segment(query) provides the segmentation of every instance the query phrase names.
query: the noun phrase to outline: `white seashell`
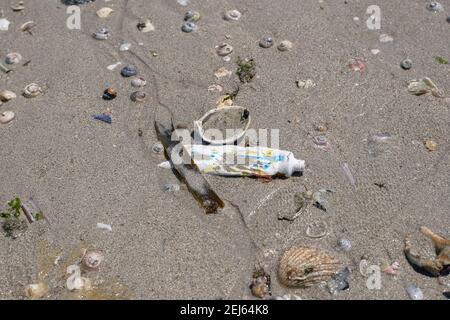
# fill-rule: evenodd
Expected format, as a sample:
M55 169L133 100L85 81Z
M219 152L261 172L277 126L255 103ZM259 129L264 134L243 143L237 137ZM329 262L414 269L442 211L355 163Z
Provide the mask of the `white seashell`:
M32 84L27 85L24 89L23 95L27 98L31 98L35 97L39 95L43 92L42 88L38 85L34 83L30 83Z
M22 59L21 53L13 52L6 55L5 62L8 64L18 64Z
M219 44L221 45L216 46L216 53L220 56L225 56L231 54L233 51L233 47L230 45L226 43Z
M143 32L147 32L154 31L155 29L155 28L149 19L144 22L138 23L137 27L139 31Z
M15 116L14 112L10 111L4 111L4 112L0 114L0 123L5 124L6 124L13 120Z
M111 225L102 223L97 223L97 228L105 230L112 231L112 229Z
M236 21L240 19L242 15L239 11L234 9L235 10L230 10L226 12L225 11L224 18L225 20L232 21Z
M91 270L98 270L98 269L104 260L104 256L102 252L94 250L91 250L86 252L83 258L83 265L86 269Z
M6 102L10 100L14 99L18 96L13 92L8 90L3 90L5 91L0 92L0 99L2 102Z
M313 88L317 85L316 84L312 79L307 79L305 80L299 80L295 83L297 83L297 87L300 88L308 89Z
M118 63L112 64L108 66L107 67L108 70L112 71L120 65L123 63L120 62L116 62Z
M36 23L33 21L29 21L25 22L25 23L21 25L20 30L24 32L30 32L31 29L36 26Z
M131 84L134 87L144 87L146 84L146 80L142 77L137 77L132 79Z
M104 8L99 9L96 13L98 17L103 18L105 18L109 16L114 10L108 7L104 7Z
M9 29L10 21L5 18L1 18L3 19L0 19L0 31L7 31Z
M43 283L38 283L36 284L31 284L26 286L25 289L25 295L30 298L33 299L39 299L45 297L48 293L49 289L47 285Z
M282 41L277 47L279 51L288 51L292 49L293 45L293 43L291 41L286 40Z
M122 51L128 51L130 49L131 45L130 43L122 43L124 44L120 45L119 50Z

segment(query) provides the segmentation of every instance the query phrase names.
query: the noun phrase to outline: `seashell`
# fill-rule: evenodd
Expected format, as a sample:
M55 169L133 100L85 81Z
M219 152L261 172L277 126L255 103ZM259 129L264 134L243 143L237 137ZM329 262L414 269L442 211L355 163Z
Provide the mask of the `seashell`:
M326 223L324 222L312 222L314 223L309 223L306 228L306 235L311 238L321 238L327 235L328 233L328 227Z
M121 70L121 74L123 77L127 77L136 76L137 74L137 68L133 65L127 65Z
M225 20L232 21L236 21L240 19L242 15L238 10L234 9L233 10L229 10L225 12L224 17Z
M130 43L124 43L120 45L119 50L122 51L128 51L130 49L131 45Z
M263 48L269 48L273 46L274 42L272 37L266 36L262 38L261 38L259 42L259 46Z
M21 11L25 9L25 7L23 3L23 1L20 1L18 4L14 5L11 6L11 9L16 12Z
M221 45L216 46L216 53L220 56L225 56L231 54L233 51L233 47L230 45L226 43L219 44Z
M101 28L101 29L93 34L93 36L95 39L102 40L107 40L109 38L110 34L110 33L109 29L105 28Z
M405 70L408 70L412 68L412 61L410 59L407 59L403 60L400 64L401 68Z
M283 51L282 52L291 50L293 47L293 43L287 40L282 41L277 47L279 51Z
M31 29L36 26L36 23L33 21L29 21L25 22L25 23L21 25L20 30L23 32L31 32Z
M164 148L161 142L156 142L156 143L152 145L152 151L157 154L159 154L163 152L164 150Z
M39 95L43 92L42 88L38 85L34 83L31 83L24 88L23 95L27 98L31 98L35 97Z
M435 141L431 140L426 140L425 142L425 146L428 150L429 151L431 152L436 151L437 147L437 143Z
M146 97L146 96L145 92L140 91L136 91L131 94L130 99L134 102L141 102L145 101Z
M5 111L0 114L0 123L2 124L6 124L13 120L15 116L14 112L10 111Z
M0 31L7 31L9 29L10 21L5 18L1 18L0 21Z
M108 70L112 71L120 65L123 63L120 62L116 62L118 63L112 64L108 66L107 67Z
M18 96L13 92L8 90L3 90L5 91L0 92L0 101L5 102L9 101L10 100L14 99Z
M88 250L84 255L82 261L83 265L86 269L94 271L99 269L100 265L102 264L104 260L104 256L102 252L94 250Z
M328 146L329 145L328 140L324 135L313 136L313 143L318 147L319 147L323 148Z
M48 294L49 290L48 286L44 283L40 283L27 285L25 288L25 295L30 298L33 299L39 299L44 297Z
M296 81L297 87L300 88L308 89L313 88L317 85L316 84L312 79L308 79L304 80L300 80Z
M21 53L13 52L6 55L5 62L8 64L18 64L22 59Z
M379 41L383 43L392 42L394 40L393 37L390 36L386 34L381 34L379 37Z
M228 77L232 75L232 71L228 70L224 67L222 67L220 68L214 72L215 77L218 79L222 78L223 77Z
M431 92L434 96L439 97L443 97L443 94L434 83L430 78L426 77L418 80L415 79L410 81L408 85L408 92L411 92L410 93L418 96L429 93Z
M132 78L131 85L134 87L144 87L146 84L146 80L142 77L137 77L133 79Z
M340 239L338 242L338 246L340 250L345 251L349 251L351 248L351 244L350 240L346 239Z
M422 290L415 285L413 284L411 284L407 286L406 285L405 289L407 293L411 300L423 300L424 296Z
M116 98L117 97L117 93L114 89L110 87L105 90L102 97L105 100L112 100Z
M436 1L433 1L428 4L427 4L426 8L430 11L435 12L439 12L444 10L442 4Z
M271 294L270 283L270 276L267 274L262 270L263 271L257 271L253 276L252 282L249 287L252 293L252 295L261 299L265 298L266 295L270 295Z
M103 18L105 18L109 16L114 10L108 7L104 7L104 8L99 9L96 13L98 17Z
M147 32L154 31L155 29L153 25L150 20L146 20L145 22L139 22L137 25L138 30L142 32Z
M182 31L186 33L189 33L194 31L197 30L197 25L193 22L189 21L185 21L187 22L184 22L181 28Z
M278 270L278 277L282 285L289 287L293 287L304 288L309 287L317 283L327 280L337 272L340 264L338 260L335 259L319 249L299 246L300 247L293 247L285 251L280 260Z
M199 12L190 10L185 13L184 19L185 21L198 22L196 21L200 20L201 16Z

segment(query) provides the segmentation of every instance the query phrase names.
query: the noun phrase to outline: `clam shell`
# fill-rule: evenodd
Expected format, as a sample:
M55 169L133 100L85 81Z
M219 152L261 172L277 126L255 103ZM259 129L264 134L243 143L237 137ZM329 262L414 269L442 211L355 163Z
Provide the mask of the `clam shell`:
M286 40L282 41L277 47L279 51L288 51L292 49L293 45L293 43L291 41Z
M5 62L8 64L18 64L22 60L22 56L21 54L16 52L13 52L6 55Z
M129 77L136 76L137 74L137 68L133 65L126 65L121 71L121 75L124 77Z
M107 40L109 38L110 34L109 30L106 28L101 28L101 29L93 34L93 36L95 39L102 40Z
M42 92L42 88L38 85L34 83L31 83L24 88L23 95L28 98L32 98L37 96L41 94Z
M2 124L6 124L13 120L15 116L14 112L10 111L5 111L0 114L0 123Z
M184 20L187 21L196 22L201 19L201 15L200 13L196 11L190 10L185 13Z
M103 262L104 260L104 256L102 252L95 250L90 250L85 253L85 254L82 261L83 265L86 269L94 271L94 270L98 270L100 266Z
M39 299L44 297L48 294L49 290L48 286L44 283L38 283L36 284L31 284L26 286L25 289L25 295L30 298L33 299Z
M197 25L193 22L189 21L185 21L187 22L184 22L181 28L183 32L188 33L192 32L196 30L197 30Z
M278 271L278 277L281 284L288 287L293 287L304 288L312 286L317 283L327 280L337 272L339 268L340 262L321 250L314 248L298 246L300 247L293 247L285 251L280 260Z
M103 18L105 18L109 16L114 10L108 7L104 7L104 8L99 9L96 13L98 17Z
M238 10L234 9L233 10L229 10L225 12L224 17L225 20L232 21L236 21L240 19L242 15Z
M144 87L146 84L146 80L142 77L137 77L133 79L132 78L131 85L134 87Z
M272 37L266 36L262 38L261 38L259 42L259 46L263 48L269 48L273 46L274 42Z
M130 99L134 102L141 102L145 101L146 97L146 96L145 92L140 91L136 91L131 94Z
M225 56L231 54L233 51L233 47L230 45L226 43L219 44L221 45L216 46L216 53L220 56Z
M0 101L5 102L6 102L13 99L17 97L17 96L14 92L7 90L3 90L5 91L0 92Z

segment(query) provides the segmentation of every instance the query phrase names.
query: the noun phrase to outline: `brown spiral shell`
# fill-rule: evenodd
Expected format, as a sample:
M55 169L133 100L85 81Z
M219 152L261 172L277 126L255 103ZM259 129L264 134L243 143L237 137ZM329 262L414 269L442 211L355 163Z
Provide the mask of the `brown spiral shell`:
M306 288L320 282L325 281L337 272L341 263L320 249L300 246L287 249L282 256L279 263L278 276L280 283L287 287Z

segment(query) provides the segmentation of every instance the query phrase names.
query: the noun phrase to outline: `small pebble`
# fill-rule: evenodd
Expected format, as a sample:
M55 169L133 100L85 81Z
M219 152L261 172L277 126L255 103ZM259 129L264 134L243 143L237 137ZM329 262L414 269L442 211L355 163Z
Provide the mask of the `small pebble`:
M226 12L225 11L224 18L225 20L232 21L236 21L240 19L242 15L238 10L230 10Z
M163 152L164 148L161 142L156 142L156 143L152 145L152 150L155 154L159 154Z
M137 77L133 79L132 78L131 85L134 87L144 87L146 84L146 80L142 77Z
M137 74L137 68L133 65L127 65L121 70L121 74L123 77L127 77L136 76Z
M336 273L328 283L328 287L329 291L333 295L345 290L349 289L349 284L347 280L350 274L350 268L346 267L337 273Z
M183 23L182 28L181 28L183 32L188 33L192 32L197 30L197 26L194 22L188 21L187 21Z
M346 239L340 239L338 242L338 247L343 251L350 251L351 247L351 243L350 240Z
M400 65L402 69L407 70L411 69L412 67L412 61L410 59L406 59L402 61Z
M436 151L437 149L437 143L435 141L431 140L427 140L425 143L426 148L431 152Z
M136 91L131 94L130 99L134 102L141 102L145 101L146 97L146 96L145 92L140 91Z
M263 48L269 48L273 46L274 42L273 38L268 36L264 36L266 37L261 38L259 42L259 46Z

